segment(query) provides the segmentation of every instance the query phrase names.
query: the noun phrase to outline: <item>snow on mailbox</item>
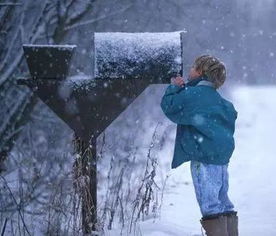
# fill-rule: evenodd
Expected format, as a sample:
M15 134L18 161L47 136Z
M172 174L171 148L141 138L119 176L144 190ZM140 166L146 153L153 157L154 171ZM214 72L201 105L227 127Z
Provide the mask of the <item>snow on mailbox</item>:
M181 38L184 32L144 33L94 33L95 51L95 65L94 74L95 78L138 78L141 80L151 78L155 83L159 79L161 83L167 80L172 73L181 73L182 67L182 55Z

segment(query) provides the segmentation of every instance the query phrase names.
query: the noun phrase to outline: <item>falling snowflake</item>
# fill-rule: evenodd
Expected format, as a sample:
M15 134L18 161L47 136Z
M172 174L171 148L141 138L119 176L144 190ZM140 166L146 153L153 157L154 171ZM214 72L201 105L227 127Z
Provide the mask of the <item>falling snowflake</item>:
M202 115L196 114L193 118L194 122L196 123L194 124L201 125L205 122L205 121L204 117L200 116Z

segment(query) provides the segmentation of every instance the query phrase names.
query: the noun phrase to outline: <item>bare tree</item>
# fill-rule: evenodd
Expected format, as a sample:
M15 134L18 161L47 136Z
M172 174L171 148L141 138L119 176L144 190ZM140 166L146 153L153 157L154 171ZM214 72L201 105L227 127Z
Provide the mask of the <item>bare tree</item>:
M71 26L83 19L92 9L93 0L87 1L78 1L48 0L42 2L24 1L18 7L18 4L9 4L4 6L0 6L0 45L1 49L0 54L0 105L1 109L0 138L0 172L7 155L11 149L15 140L23 126L29 119L29 115L38 101L31 92L27 89L19 87L16 83L16 77L27 76L27 71L26 64L23 63L23 56L22 43L36 43L41 42L54 44L58 44L64 42ZM32 8L37 9L32 11Z

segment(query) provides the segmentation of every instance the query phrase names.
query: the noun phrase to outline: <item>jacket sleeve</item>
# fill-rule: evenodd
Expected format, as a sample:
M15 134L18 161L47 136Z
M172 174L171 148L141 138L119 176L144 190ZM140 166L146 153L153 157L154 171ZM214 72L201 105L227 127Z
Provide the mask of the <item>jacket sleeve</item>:
M160 106L161 106L162 110L167 117L173 122L179 124L190 124L191 117L193 114L194 109L193 104L193 95L190 88L188 87L181 87L177 85L174 85L170 84L167 88L164 95L163 95Z

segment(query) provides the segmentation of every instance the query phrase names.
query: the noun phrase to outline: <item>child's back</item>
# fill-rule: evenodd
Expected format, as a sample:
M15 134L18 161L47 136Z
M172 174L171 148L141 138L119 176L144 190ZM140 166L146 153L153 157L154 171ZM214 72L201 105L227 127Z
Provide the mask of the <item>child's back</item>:
M235 128L235 121L237 117L237 113L232 103L223 98L217 91L213 84L204 76L195 79L192 85L187 84L184 88L173 84L168 87L162 99L161 104L162 110L170 120L177 124L177 131L176 135L174 155L172 163L172 168L175 168L184 162L192 160L197 160L209 164L224 164L228 163L234 149L234 140L233 136Z

